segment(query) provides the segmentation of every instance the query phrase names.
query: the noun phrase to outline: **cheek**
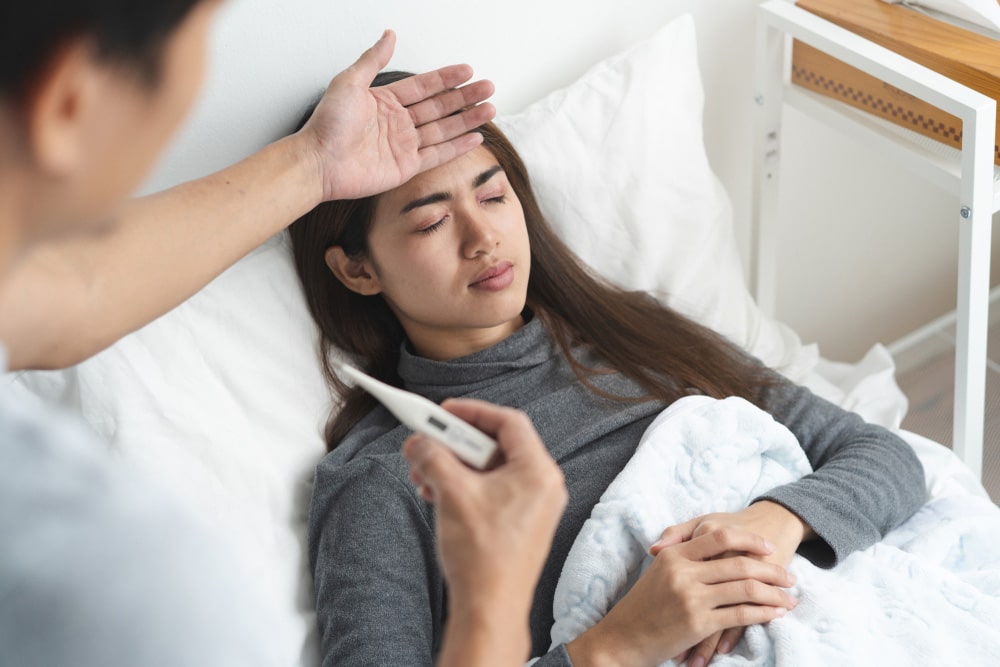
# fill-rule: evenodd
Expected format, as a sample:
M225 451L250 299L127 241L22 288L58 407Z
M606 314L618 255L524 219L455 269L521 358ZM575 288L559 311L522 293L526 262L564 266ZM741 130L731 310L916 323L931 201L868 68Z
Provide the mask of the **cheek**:
M217 7L217 2L203 2L194 9L170 40L163 51L158 85L149 98L144 113L143 124L146 130L145 157L152 162L176 131L192 107L204 79L206 54L209 32Z
M508 231L515 232L523 232L526 227L525 218L523 208L518 198L512 196L510 200L500 209L500 222Z
M437 256L422 253L403 257L391 268L400 286L421 300L433 299L435 295L448 292L455 274L452 265Z
M105 112L97 115L89 125L85 134L87 163L74 181L74 206L76 215L81 219L92 220L108 216L140 183L156 156L156 151L150 148L150 130L146 125L145 100L139 99L134 91L122 84L108 85L105 94Z
M204 44L199 40L186 40L192 47L193 53L180 52L174 43L166 53L159 87L151 91L132 85L122 91L110 114L100 121L103 126L93 129L91 150L97 161L103 161L96 170L109 176L105 183L97 186L95 194L113 199L126 195L135 189L150 170L187 113L200 87ZM123 135L129 137L127 141L122 140Z
M373 234L369 238L373 266L385 293L390 299L411 301L415 298L426 300L439 292L448 279L448 263L444 260L442 239L406 235L400 236ZM431 236L444 235L440 232Z
M174 54L174 60L165 65L165 85L160 105L163 129L167 134L171 133L190 110L203 83L205 71L205 52L207 36L202 33L194 41L190 51L182 51L178 54Z
M518 201L506 219L510 235L511 242L524 254L530 254L529 240L525 217L521 206Z

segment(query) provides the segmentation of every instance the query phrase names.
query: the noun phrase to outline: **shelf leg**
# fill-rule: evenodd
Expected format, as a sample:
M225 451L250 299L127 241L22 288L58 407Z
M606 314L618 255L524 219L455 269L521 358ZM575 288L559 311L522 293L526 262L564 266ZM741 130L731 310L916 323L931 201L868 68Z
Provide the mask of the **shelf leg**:
M980 479L982 474L986 376L993 182L993 153L996 105L991 99L988 104L973 110L963 120L962 175L959 221L959 258L953 446L955 452Z
M755 125L753 190L751 216L751 289L758 305L765 315L775 317L777 284L778 180L780 161L780 135L786 40L784 32L768 24L762 11L758 16L755 55Z

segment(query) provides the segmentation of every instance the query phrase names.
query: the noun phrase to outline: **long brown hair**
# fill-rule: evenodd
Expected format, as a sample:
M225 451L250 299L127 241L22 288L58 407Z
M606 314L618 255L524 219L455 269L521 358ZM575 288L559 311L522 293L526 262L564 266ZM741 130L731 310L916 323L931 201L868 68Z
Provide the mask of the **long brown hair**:
M494 155L522 204L531 250L531 265L526 304L544 324L580 380L593 391L606 396L587 379L595 373L608 371L584 366L571 354L574 346L587 346L610 368L634 380L649 394L642 399L615 397L627 401L657 399L669 403L692 391L718 398L735 395L757 403L767 382L766 370L721 335L658 303L646 294L624 290L593 274L546 223L532 189L527 169L506 136L491 122L477 129L483 137L483 146ZM347 289L326 266L325 251L339 245L349 257L367 257L369 252L367 240L373 221L377 197L322 203L290 226L296 268L311 312L320 330L320 351L324 373L339 403L327 423L325 438L331 451L377 403L363 390L346 386L338 378L329 360L337 349L349 353L366 372L389 384L400 386L397 367L405 331L380 295L364 296ZM397 72L380 74L372 85L383 85L409 75Z

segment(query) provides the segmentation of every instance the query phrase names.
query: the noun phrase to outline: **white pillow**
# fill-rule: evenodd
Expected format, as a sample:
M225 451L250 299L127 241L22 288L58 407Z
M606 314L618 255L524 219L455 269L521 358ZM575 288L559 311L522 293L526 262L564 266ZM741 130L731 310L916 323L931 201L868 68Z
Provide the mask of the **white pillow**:
M745 287L728 195L710 168L703 142L702 112L704 96L699 72L694 19L684 14L629 51L600 62L568 88L552 93L523 112L497 121L526 162L543 212L577 254L600 273L623 286L650 291L680 311L717 330L769 364L801 376L802 370L789 368L800 362L801 345L795 333L763 315Z
M290 664L316 664L316 642L304 530L313 468L325 451L320 431L329 405L315 350L316 334L294 273L286 236L279 235L251 254L183 305L78 367L57 373L24 373L17 380L23 387L50 400L60 400L76 408L118 453L179 494L206 520L237 538L257 579L277 593L286 623L271 638ZM646 42L598 65L566 90L556 91L524 112L499 121L526 160L545 212L573 248L589 263L623 285L666 293L670 302L741 343L770 364L796 359L799 343L791 333L762 317L744 287L726 195L709 168L702 144L702 93L691 17L674 20Z

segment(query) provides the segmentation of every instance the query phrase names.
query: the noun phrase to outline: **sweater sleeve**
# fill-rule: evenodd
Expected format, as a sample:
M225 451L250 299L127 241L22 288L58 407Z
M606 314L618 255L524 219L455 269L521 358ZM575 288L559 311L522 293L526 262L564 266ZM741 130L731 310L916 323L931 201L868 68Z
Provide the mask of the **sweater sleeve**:
M766 391L762 406L797 437L814 471L800 480L774 489L755 500L769 500L783 505L807 523L820 539L803 544L799 552L821 567L832 567L853 552L869 547L914 513L927 500L923 468L911 447L897 435L882 427L865 422L859 415L842 409L775 373L772 384Z
M573 664L563 643L554 647L550 651L539 658L527 663L532 667L573 667Z
M431 510L415 494L407 480L399 476L405 468L399 461L383 461L383 457L361 457L341 466L322 464L317 468L310 514L310 556L314 575L317 621L320 632L322 665L344 667L378 664L393 665L432 666L441 639L444 610L444 582L437 564Z

